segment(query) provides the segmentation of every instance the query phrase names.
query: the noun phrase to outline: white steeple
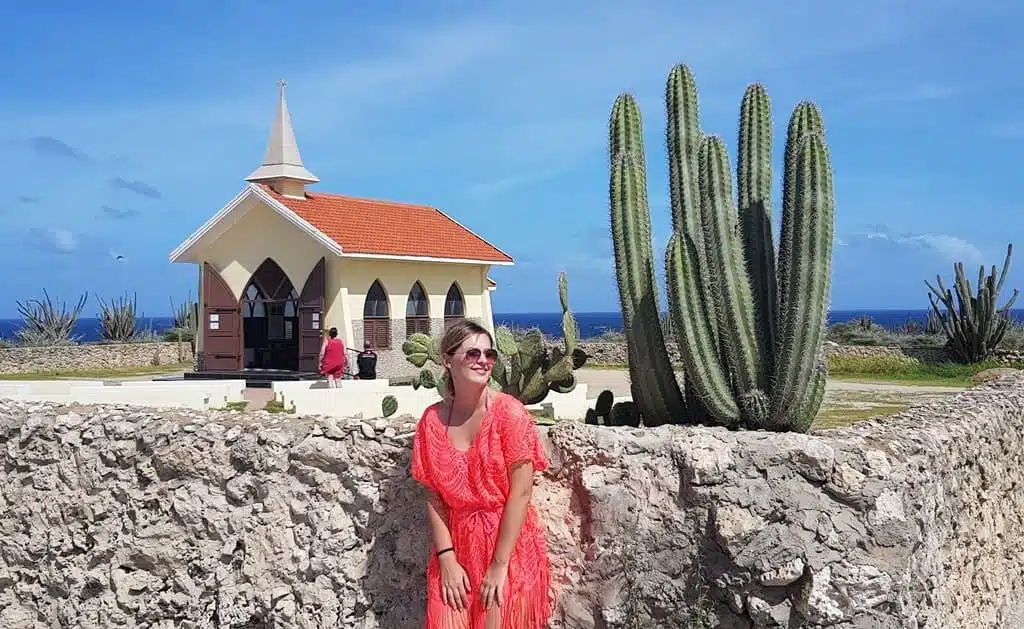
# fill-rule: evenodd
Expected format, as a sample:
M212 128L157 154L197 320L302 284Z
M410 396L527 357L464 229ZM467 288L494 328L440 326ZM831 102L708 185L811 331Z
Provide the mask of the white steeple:
M245 180L252 182L269 184L282 195L304 197L304 186L308 183L315 183L320 180L304 167L294 134L284 92L286 83L282 79L279 83L279 98L277 110L262 165L250 174Z

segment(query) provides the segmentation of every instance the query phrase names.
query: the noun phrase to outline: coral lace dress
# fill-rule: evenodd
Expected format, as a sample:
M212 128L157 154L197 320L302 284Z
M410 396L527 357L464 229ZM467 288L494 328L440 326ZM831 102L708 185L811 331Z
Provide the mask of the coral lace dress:
M412 474L415 479L439 495L448 508L450 529L456 558L468 575L471 587L466 608L461 611L445 604L441 590L439 560L434 553L428 566L426 629L484 629L488 611L481 600L479 587L492 558L505 503L510 491L508 468L516 462L532 461L535 471L545 469L548 463L531 415L517 398L499 393L491 400L477 435L466 452L452 446L438 403L428 407L417 426L412 453ZM543 529L531 504L510 558L501 612L501 629L540 629L546 626L550 615L549 580L550 567Z

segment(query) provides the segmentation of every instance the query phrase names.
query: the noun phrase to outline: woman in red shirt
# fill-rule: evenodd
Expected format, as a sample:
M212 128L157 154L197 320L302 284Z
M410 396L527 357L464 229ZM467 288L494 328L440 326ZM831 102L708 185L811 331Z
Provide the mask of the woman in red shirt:
M329 388L337 388L337 382L341 377L344 370L346 360L345 353L345 347L341 339L337 338L338 332L336 327L332 327L324 338L320 353L320 375L326 376Z
M428 567L426 629L543 629L551 616L550 565L543 525L531 504L534 475L549 465L530 412L513 396L492 390L488 385L493 366L499 358L488 330L467 319L450 326L440 343L447 384L443 400L426 409L417 426L413 445L412 476L427 488L427 508L435 549Z

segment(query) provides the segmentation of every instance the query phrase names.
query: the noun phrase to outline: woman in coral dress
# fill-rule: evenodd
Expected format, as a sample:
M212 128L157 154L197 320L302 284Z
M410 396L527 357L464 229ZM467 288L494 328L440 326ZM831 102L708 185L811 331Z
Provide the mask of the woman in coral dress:
M344 343L338 337L337 328L332 327L324 337L320 352L320 375L326 376L329 388L335 388L344 371L346 360Z
M441 356L449 383L442 401L426 409L417 426L413 447L412 475L427 488L427 509L434 540L433 555L428 566L426 629L542 629L550 618L549 565L545 535L531 503L534 472L545 469L548 463L530 413L515 397L493 391L487 386L497 354L488 330L464 319L448 329L441 342Z

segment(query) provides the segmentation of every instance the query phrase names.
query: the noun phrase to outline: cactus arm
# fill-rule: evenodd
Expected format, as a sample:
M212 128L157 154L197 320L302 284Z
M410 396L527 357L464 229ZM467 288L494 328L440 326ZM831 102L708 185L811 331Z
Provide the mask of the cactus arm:
M678 231L693 242L696 248L697 258L693 272L704 278L710 273L708 255L704 240L700 185L700 149L704 136L699 125L699 102L696 85L692 72L688 66L680 64L672 69L666 82L666 111L667 115L666 140L669 165L669 180L673 231ZM704 291L703 302L707 308L713 308L715 303L714 282L699 282L698 289ZM716 347L721 347L717 327L712 327L711 332ZM692 414L700 414L700 409L689 409Z
M797 183L796 179L798 155L803 138L810 133L824 133L824 127L820 111L813 102L803 101L795 107L789 121L784 155L782 200L783 206L783 216L792 215L797 195ZM789 304L785 301L792 292L785 285L792 275L788 267L792 258L791 251L793 244L793 223L783 219L780 230L780 239L777 270L778 285L779 313L789 312ZM780 343L781 327L784 323L780 317L780 328L777 332L776 345ZM776 360L779 353L776 349Z
M786 427L805 400L825 333L834 231L834 204L832 170L823 134L816 133L805 136L798 153L795 178L796 196L789 214L784 211L783 222L790 225L792 245L788 252L786 287L787 295L782 298L788 309L782 312L783 322L772 400L771 418L774 428Z
M725 349L746 420L753 426L761 426L766 418L767 410L765 386L766 380L758 354L758 341L753 302L740 239L737 233L738 219L732 201L731 177L725 146L718 136L707 136L702 145L701 189L706 246L708 250L718 252L711 260L720 300L716 305L719 334Z
M678 337L680 351L686 372L687 381L693 388L706 410L721 424L734 425L740 421L740 411L734 399L725 368L720 359L717 344L711 333L716 324L709 316L710 309L704 302L704 292L700 289L696 246L688 236L675 231L669 241L666 258L667 284L670 288L670 315Z
M791 423L791 430L798 432L806 432L812 425L820 409L825 394L827 378L827 361L825 366L815 369L805 402L796 413Z
M995 291L997 295L1002 292L1007 275L1011 265L1012 247L1012 243L1009 243L1001 274L997 285ZM993 273L994 275L994 268Z
M621 307L627 339L630 375L634 399L647 424L652 426L677 421L679 412L685 414L685 402L669 360L661 327L652 255L649 208L647 198L639 107L630 95L621 95L616 101L612 114L610 147L612 156L609 192L612 235Z
M562 271L558 277L558 290L560 302L562 310L562 326L563 340L565 348L565 355L571 357L577 348L579 333L577 322L569 306L568 295L568 288L566 274Z
M753 84L747 88L742 102L738 138L738 160L737 164L738 204L746 265L750 278L757 326L759 359L764 366L764 373L772 373L776 340L777 308L775 253L772 230L772 165L772 129L770 101L763 85Z
M700 194L698 184L698 156L703 134L699 127L699 106L695 82L691 71L686 65L676 65L670 73L666 85L667 130L666 137L669 165L670 191L673 230L689 235L694 241L699 250L703 249L700 213Z

